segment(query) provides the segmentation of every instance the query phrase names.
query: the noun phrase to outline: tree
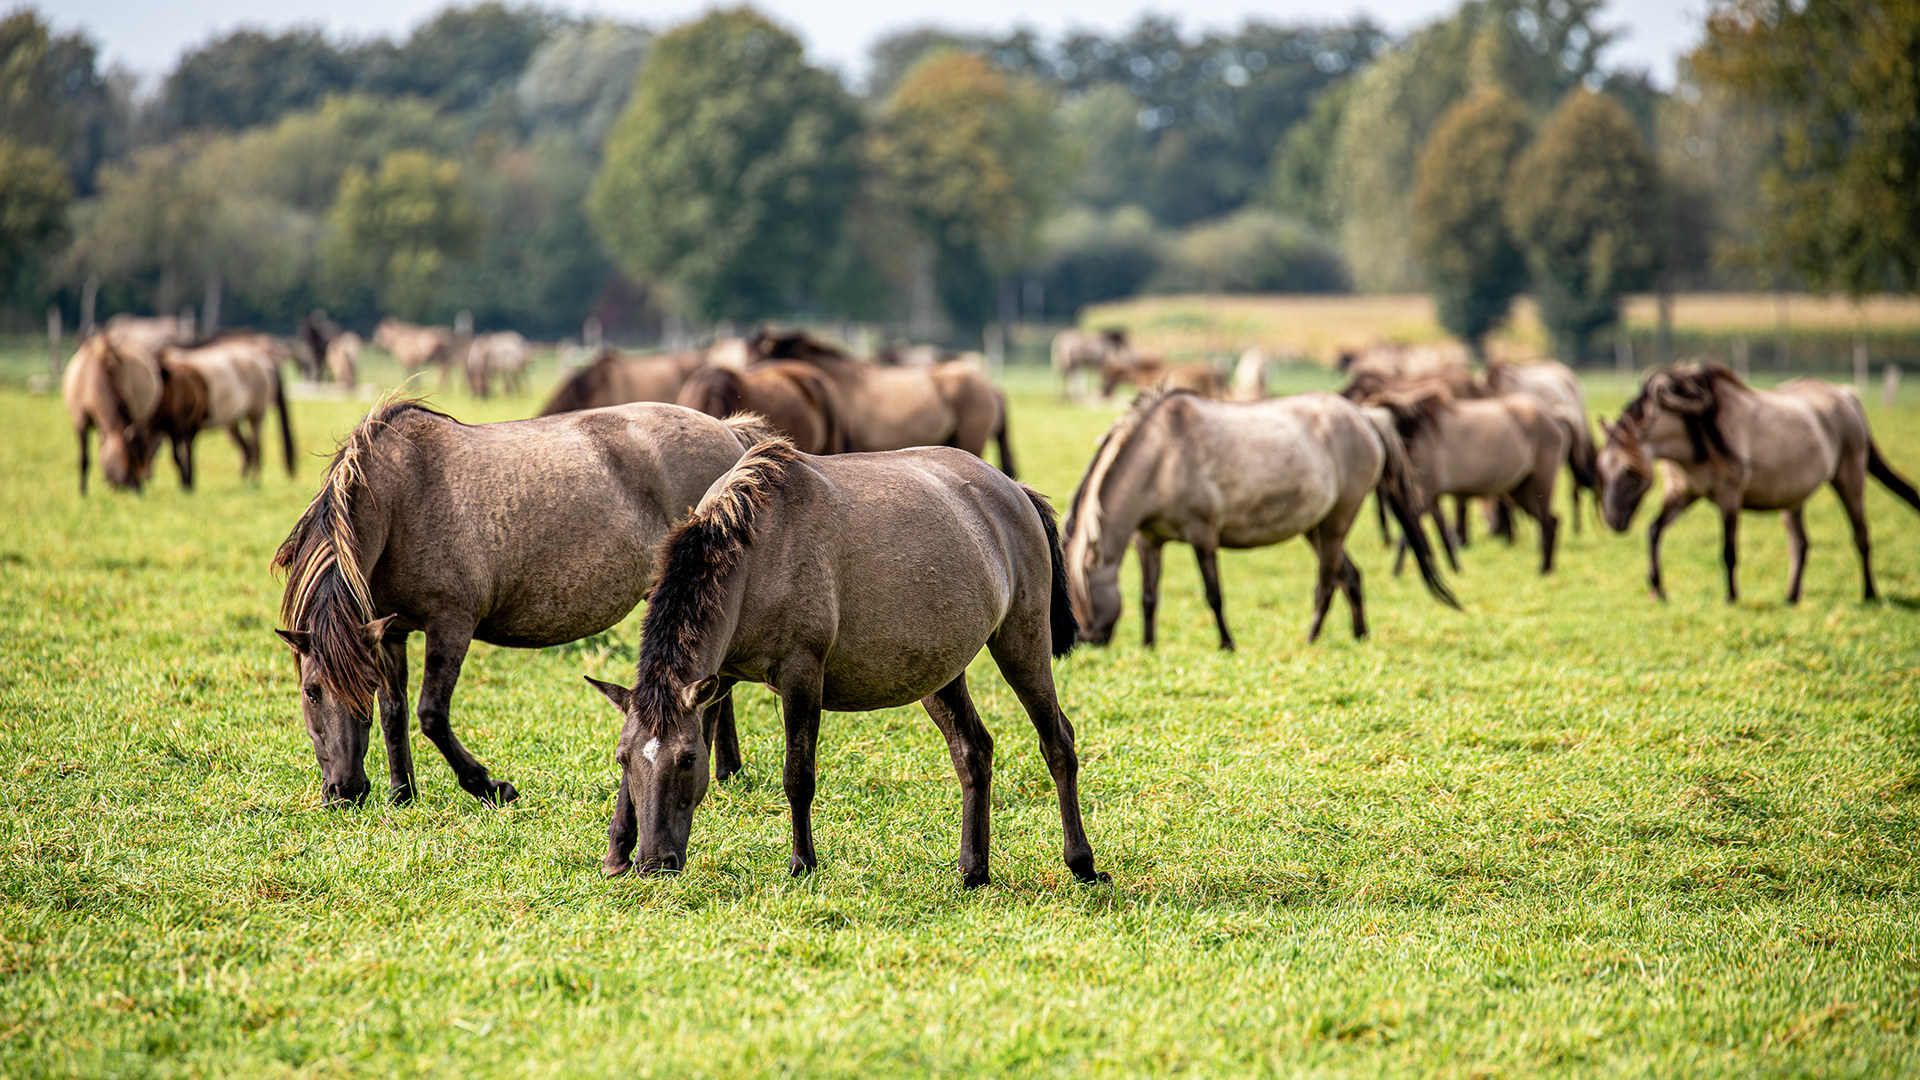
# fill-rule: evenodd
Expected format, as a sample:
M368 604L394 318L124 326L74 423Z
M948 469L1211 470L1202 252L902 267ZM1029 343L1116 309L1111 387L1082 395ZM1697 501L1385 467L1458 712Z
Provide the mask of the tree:
M1920 0L1823 0L1797 5L1764 0L1720 0L1708 18L1707 39L1691 57L1692 67L1704 81L1742 94L1776 114L1781 141L1764 172L1758 232L1748 254L1762 266L1791 270L1816 290L1838 289L1856 297L1887 288L1920 292L1920 102Z
M926 58L905 77L883 109L868 150L888 201L912 221L931 253L934 284L955 326L977 333L994 316L995 278L1016 268L1031 252L1035 232L1055 189L1065 180L1062 158L1055 153L1051 101L1038 85L1027 79L1003 75L978 55L949 51Z
M852 99L832 75L807 65L797 39L748 9L718 12L657 38L633 98L612 129L589 199L589 212L609 253L631 276L673 284L692 312L709 319L756 319L802 311L818 292L817 267L842 241L842 221L859 182L857 139L860 123Z
M1309 115L1291 127L1274 151L1265 201L1273 208L1324 230L1335 223L1335 203L1328 190L1328 178L1340 125L1353 83L1349 81L1334 85L1317 96Z
M351 90L359 75L357 63L312 28L272 36L256 30L240 30L187 52L162 84L158 106L164 130L173 131L209 128L237 130L273 122L287 113L316 106L327 96Z
M1506 199L1506 221L1525 256L1540 316L1569 360L1585 359L1592 333L1617 321L1619 295L1650 283L1658 266L1661 195L1655 165L1628 116L1607 97L1582 90L1570 94L1511 170Z
M81 194L91 194L95 172L102 161L120 150L125 139L129 106L97 69L97 50L90 40L78 33L54 37L32 9L21 9L0 20L0 135L21 145L46 147L66 163L70 180Z
M65 212L72 193L65 168L47 149L23 146L0 136L0 296L8 296L24 269L65 239L67 232Z
M469 7L449 7L414 30L405 43L397 46L383 39L357 50L355 59L363 74L359 85L367 91L384 95L421 97L452 111L470 110L491 103L497 94L511 95L517 80L539 47L560 28L561 18L537 7L510 8L494 0Z
M385 158L376 174L351 167L341 183L340 194L327 220L333 231L324 255L330 276L341 290L372 289L385 308L416 321L431 317L439 304L441 279L451 261L469 255L478 248L482 223L462 189L460 165L417 151L396 151Z
M1514 297L1525 290L1528 268L1507 226L1503 210L1510 171L1530 135L1526 109L1498 86L1485 86L1444 114L1421 156L1414 199L1415 246L1428 279L1441 324L1479 353L1486 334L1504 320Z
M631 97L652 36L640 27L608 21L567 28L543 45L534 56L519 80L518 91L522 113L537 132L566 135L584 150L598 151L609 129Z
M1165 265L1147 287L1157 292L1260 293L1285 292L1328 293L1347 289L1345 267L1327 243L1299 223L1262 209L1249 208L1215 221L1199 224L1185 231L1172 246Z

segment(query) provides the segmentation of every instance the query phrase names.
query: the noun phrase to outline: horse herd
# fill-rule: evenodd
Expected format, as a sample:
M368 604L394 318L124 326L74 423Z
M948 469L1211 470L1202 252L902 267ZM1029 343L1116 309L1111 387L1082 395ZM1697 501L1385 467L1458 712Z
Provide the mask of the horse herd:
M1432 597L1457 608L1425 526L1434 517L1447 559L1466 538L1465 499L1483 499L1496 526L1517 510L1540 524L1542 573L1552 570L1557 522L1551 499L1563 466L1579 490L1593 490L1607 525L1624 531L1664 460L1664 502L1650 532L1650 586L1660 596L1659 536L1680 512L1703 497L1722 509L1730 600L1739 510L1781 510L1793 545L1789 602L1798 600L1806 552L1802 506L1823 483L1838 491L1852 522L1868 599L1875 595L1862 499L1868 474L1919 510L1920 494L1884 462L1853 394L1809 378L1757 391L1717 364L1684 365L1653 373L1595 446L1579 382L1562 364L1493 365L1478 375L1446 350L1375 349L1345 358L1346 390L1237 402L1154 379L1099 442L1059 525L1046 497L1013 479L1004 396L970 363L893 367L859 360L804 333L765 333L698 352L634 357L604 349L560 387L539 418L469 426L412 399L383 402L339 446L320 489L273 559L286 578L279 632L298 659L302 709L329 802L361 803L372 791L364 766L377 711L396 803L418 793L409 737L408 636L425 636L418 725L472 796L504 804L520 794L464 748L450 725L452 696L472 640L525 649L564 644L605 630L647 601L633 686L591 680L624 717L614 756L621 771L603 866L609 875L683 868L694 814L710 785L741 768L731 691L742 681L769 685L781 698L794 875L817 865L811 819L820 713L922 704L946 740L963 795L959 868L966 886L987 883L993 746L967 691L966 666L986 648L1033 724L1060 803L1064 863L1080 880L1102 880L1080 817L1074 728L1059 704L1050 663L1080 642L1109 643L1122 610L1118 570L1129 547L1140 560L1145 643L1153 645L1162 549L1171 540L1193 547L1223 648L1232 649L1216 553L1305 537L1318 563L1308 640L1317 639L1336 592L1345 596L1355 637L1367 634L1362 582L1346 541L1369 496L1394 519ZM266 346L238 334L190 351L164 345L157 398L189 373ZM81 383L126 386L132 347L108 332L89 340ZM103 460L151 451L141 434L112 451L103 431ZM999 443L1000 472L983 462L988 442ZM1451 523L1439 511L1445 495L1459 500Z

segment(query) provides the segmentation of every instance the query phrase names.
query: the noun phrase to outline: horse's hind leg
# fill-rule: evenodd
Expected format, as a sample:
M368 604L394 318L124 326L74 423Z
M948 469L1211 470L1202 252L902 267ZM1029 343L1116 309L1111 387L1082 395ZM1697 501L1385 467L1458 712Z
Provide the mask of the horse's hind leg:
M78 431L79 453L79 491L84 497L87 493L88 487L90 425L80 427Z
M437 621L429 624L426 632L425 671L418 711L422 732L440 751L455 773L461 787L472 795L485 801L503 804L516 799L519 793L510 783L491 779L485 766L472 756L460 742L450 727L450 702L471 640L472 626L468 622L456 628Z
M1861 564L1863 580L1863 599L1870 601L1878 598L1871 565L1871 541L1864 503L1865 483L1864 468L1848 468L1844 462L1831 484L1846 510Z
M1050 663L1050 635L1044 607L1027 630L1018 633L1006 624L987 645L1002 675L1014 691L1035 728L1048 769L1056 787L1064 834L1063 855L1066 866L1083 882L1108 881L1108 875L1095 869L1094 859L1081 817L1077 783L1078 762L1073 727L1059 706Z
M379 708L390 773L390 799L396 806L410 802L416 794L416 781L411 751L408 709L408 667L406 651L407 634L384 636L380 646L381 676Z
M1143 645L1151 649L1156 643L1156 619L1162 567L1162 545L1150 539L1143 533L1135 533L1135 547L1140 566L1142 590L1141 604L1144 627Z
M1342 558L1343 562L1342 579L1342 587L1350 607L1353 636L1357 639L1363 639L1369 634L1365 614L1361 572L1345 552L1343 545Z
M962 789L962 810L959 867L965 888L975 888L989 884L990 816L993 739L985 729L972 702L962 673L946 686L921 702L945 739Z
M1318 574L1314 591L1314 612L1310 626L1308 640L1310 644L1316 641L1321 631L1324 619L1330 607L1332 597L1336 591L1345 589L1344 568L1345 557L1341 537L1334 537L1324 522L1310 533L1308 538L1316 553Z
M1737 577L1737 545L1739 514L1740 510L1737 503L1731 506L1720 506L1723 529L1723 560L1725 568L1727 588L1727 603L1734 603L1738 600Z
M1220 649L1234 651L1236 646L1228 628L1224 614L1217 559L1217 547L1209 543L1204 545L1196 544L1194 548L1202 577L1207 601L1214 614L1220 636Z
M1790 578L1787 599L1788 605L1796 605L1801 599L1803 574L1806 562L1808 547L1804 521L1804 506L1798 506L1781 512L1782 521L1789 538Z
M1470 546L1469 527L1469 515L1468 510L1471 499L1466 496L1455 496L1454 503L1454 530L1459 548L1464 549Z

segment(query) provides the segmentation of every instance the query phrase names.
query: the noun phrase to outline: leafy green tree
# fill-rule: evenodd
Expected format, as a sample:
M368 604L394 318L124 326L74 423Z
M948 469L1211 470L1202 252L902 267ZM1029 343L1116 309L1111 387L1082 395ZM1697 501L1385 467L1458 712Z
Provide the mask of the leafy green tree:
M22 145L48 148L66 163L70 179L80 194L90 194L98 164L124 147L130 106L98 69L97 51L91 40L78 33L55 37L32 9L20 9L0 20L0 136Z
M589 198L589 212L616 263L639 280L671 282L691 312L710 319L753 319L793 313L810 305L821 283L815 279L820 260L842 243L842 222L859 183L857 140L860 123L853 101L833 75L807 65L798 40L749 9L717 12L656 38L633 99L614 126Z
M23 146L0 136L0 296L9 295L23 272L67 237L66 210L72 194L64 165L47 149Z
M202 171L193 167L204 140L184 139L160 146L146 147L100 170L98 197L75 209L77 236L65 259L71 282L95 275L104 282L140 282L153 310L170 311L201 294L207 275L218 272L218 261L224 251L215 225L221 194Z
M522 114L537 133L567 137L582 149L597 152L610 128L630 98L653 35L643 28L606 21L565 28L542 46L529 63L517 86Z
M958 328L975 333L994 317L995 278L1016 268L1031 254L1036 229L1065 173L1053 129L1052 102L1032 80L1004 75L976 54L949 51L926 58L905 77L883 108L868 149L887 200L912 221L932 256L934 283L948 314Z
M450 267L441 292L453 304L470 310L480 328L508 326L549 339L575 334L613 276L613 268L598 247L584 209L594 164L566 140L553 138L526 147L499 151L469 171L467 182L476 211L489 223L473 258Z
M1324 230L1335 224L1335 204L1328 190L1328 179L1342 117L1353 83L1349 81L1336 84L1319 95L1307 117L1292 126L1274 151L1265 202L1271 207Z
M1040 229L1039 254L1026 272L1042 286L1042 303L1048 318L1075 322L1078 310L1084 305L1136 295L1161 266L1169 240L1151 216L1141 207L1124 206L1106 214L1080 204L1049 218Z
M409 319L425 319L437 312L441 281L450 263L477 251L483 223L463 190L459 163L434 158L425 152L406 150L389 154L374 174L355 167L348 169L327 222L332 230L323 257L330 277L341 291L372 290L385 308Z
M1592 333L1617 321L1620 294L1650 284L1659 264L1661 195L1655 164L1626 113L1605 96L1576 90L1558 108L1510 172L1506 201L1507 223L1525 256L1540 316L1570 360L1585 359Z
M240 30L189 51L161 85L158 107L162 128L168 132L205 128L238 130L272 122L288 113L317 106L325 97L350 90L359 79L359 64L315 29L300 29L273 36L256 30Z
M1443 116L1421 155L1414 199L1415 245L1428 279L1441 324L1479 353L1486 334L1505 319L1513 298L1526 289L1528 268L1507 227L1503 209L1511 170L1529 138L1529 119L1523 106L1498 86L1488 85L1458 103Z
M1780 142L1764 171L1760 214L1748 257L1764 267L1787 269L1817 290L1836 289L1857 297L1886 288L1920 291L1920 109L1920 0L1822 0L1798 5L1761 0L1721 0L1709 15L1706 40L1690 59L1701 80L1748 97L1776 115Z
M1293 292L1323 293L1344 291L1347 287L1345 269L1337 253L1321 238L1300 223L1266 210L1248 207L1224 218L1190 227L1173 244L1162 269L1147 285L1154 292L1256 293Z
M463 111L490 104L498 94L510 97L517 81L536 52L563 24L560 15L532 6L510 8L494 0L469 7L449 7L414 30L405 43L398 45L382 40L358 49L354 57L362 73L358 85L370 93L395 96L408 95L422 97L450 110Z

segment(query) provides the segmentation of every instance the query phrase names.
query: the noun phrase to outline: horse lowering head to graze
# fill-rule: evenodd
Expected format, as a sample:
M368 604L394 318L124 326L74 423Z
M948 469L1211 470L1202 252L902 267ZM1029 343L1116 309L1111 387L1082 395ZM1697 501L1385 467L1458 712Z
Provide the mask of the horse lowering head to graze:
M706 365L706 352L698 350L659 354L627 355L610 346L602 346L590 361L570 375L554 392L542 409L540 416L551 416L573 411L637 402L674 403L688 376Z
M1052 369L1061 377L1063 395L1072 396L1071 387L1074 373L1080 371L1102 372L1109 364L1130 365L1136 360L1124 329L1114 328L1092 331L1071 327L1057 333L1051 343Z
M207 381L196 368L163 357L161 362L162 388L156 409L137 444L137 452L143 460L145 472L151 475L151 462L157 453L159 440L163 437L169 441L183 489L192 490L194 485L193 444L199 432L207 426L211 397Z
M470 392L476 397L485 398L489 395L492 380L497 376L502 380L504 391L517 394L523 389L525 369L531 350L525 337L513 330L476 335L469 345L465 360L465 368Z
M259 479L264 460L262 441L265 415L270 408L277 412L285 467L290 477L295 471L294 438L291 427L279 360L269 350L271 340L259 335L241 333L216 337L212 343L192 348L169 347L163 355L164 363L193 369L204 379L208 399L201 425L226 429L242 454L242 478Z
M1597 499L1597 448L1590 424L1584 390L1577 375L1566 365L1552 359L1542 359L1522 364L1509 363L1498 357L1489 359L1483 383L1494 394L1526 394L1574 421L1571 425L1573 439L1568 460L1573 479L1571 490L1575 531L1580 529L1580 489L1594 491Z
M1171 541L1188 543L1195 551L1223 650L1236 647L1226 624L1217 561L1218 549L1263 547L1304 535L1317 555L1319 570L1309 641L1316 640L1336 588L1347 596L1356 638L1367 633L1359 572L1345 552L1345 537L1368 494L1377 490L1404 525L1413 521L1418 494L1398 436L1348 402L1329 394L1314 393L1253 403L1214 402L1180 391L1154 390L1142 395L1102 439L1073 497L1065 534L1069 589L1084 640L1108 644L1123 608L1117 575L1130 540L1141 562L1144 644L1154 645L1162 546ZM1427 587L1440 602L1456 606L1418 529L1409 529Z
M160 400L162 385L159 362L153 352L119 346L111 331L102 331L85 338L69 361L63 377L63 399L79 442L79 485L82 496L87 490L91 431L99 430L102 474L113 488L139 490L148 477L149 465L145 451L145 428Z
M1654 479L1654 461L1666 462L1663 506L1649 529L1649 588L1655 597L1665 599L1660 560L1661 534L1693 503L1705 497L1721 512L1727 601L1737 600L1737 528L1741 510L1779 511L1788 534L1791 564L1787 603L1799 602L1806 559L1805 502L1824 485L1831 485L1846 510L1861 563L1864 598L1876 598L1864 497L1868 474L1918 510L1920 493L1885 461L1871 436L1864 410L1851 390L1809 378L1797 379L1770 391L1753 389L1720 364L1682 364L1652 373L1613 425L1601 420L1608 439L1596 462L1603 516L1611 528L1624 532Z
M770 434L754 417L723 422L673 405L638 404L515 422L468 426L410 400L377 406L338 449L316 496L275 555L274 566L287 574L279 634L298 656L303 718L316 751L326 801L361 802L370 788L363 766L377 697L394 801L403 803L415 794L407 714L407 636L424 632L426 668L419 703L420 729L445 757L463 789L482 800L506 802L518 794L466 751L450 726L450 702L472 639L520 649L558 645L600 632L626 616L646 593L658 542L750 444ZM715 716L722 777L739 768L729 705Z
M815 365L790 361L770 361L756 364L742 372L720 367L705 367L686 379L677 403L720 418L744 412L761 415L771 428L789 439L802 452L816 455L851 452L851 434L837 392Z
M925 447L889 453L807 457L780 439L758 446L713 487L667 539L648 608L633 688L594 681L624 716L617 757L623 778L609 834L607 873L671 871L685 867L693 815L705 793L702 707L739 681L767 683L781 696L787 751L783 774L794 827L789 871L797 876L817 866L811 819L821 710L866 712L920 701L945 737L963 792L959 867L966 887L987 885L993 743L967 692L966 667L986 647L1034 725L1059 798L1066 865L1082 881L1102 880L1080 819L1074 731L1057 702L1050 661L1072 649L1075 635L1052 510L1043 497L957 449Z

